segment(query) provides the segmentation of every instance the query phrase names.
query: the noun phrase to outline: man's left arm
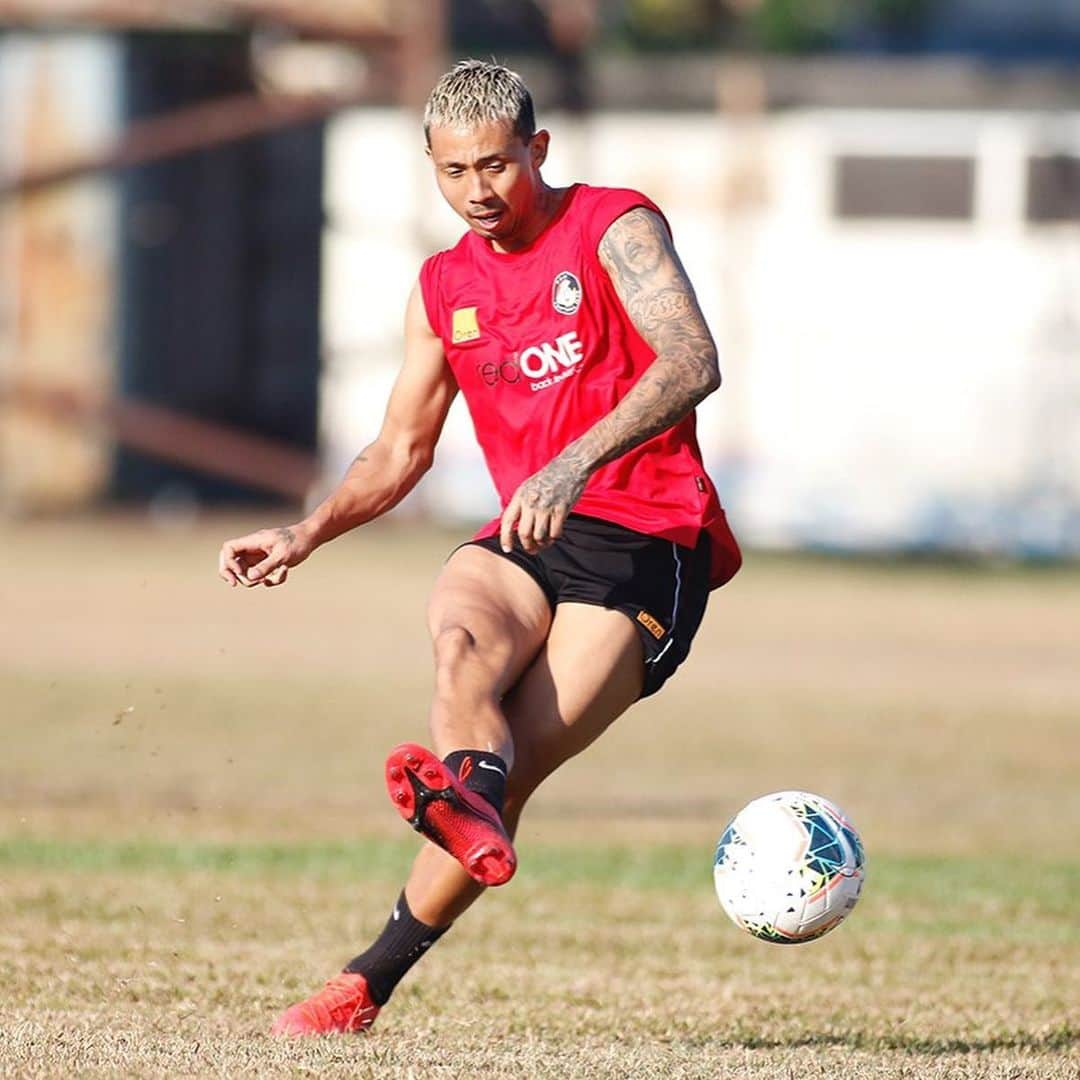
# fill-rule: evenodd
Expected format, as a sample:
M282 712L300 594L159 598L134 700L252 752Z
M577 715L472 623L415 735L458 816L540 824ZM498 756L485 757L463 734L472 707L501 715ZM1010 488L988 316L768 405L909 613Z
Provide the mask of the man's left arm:
M721 384L716 347L664 222L655 212L637 207L618 218L606 231L599 244L599 258L637 331L656 353L655 360L617 406L519 487L501 518L501 545L508 551L516 531L525 550L534 553L560 535L564 521L595 470L682 420L699 402Z

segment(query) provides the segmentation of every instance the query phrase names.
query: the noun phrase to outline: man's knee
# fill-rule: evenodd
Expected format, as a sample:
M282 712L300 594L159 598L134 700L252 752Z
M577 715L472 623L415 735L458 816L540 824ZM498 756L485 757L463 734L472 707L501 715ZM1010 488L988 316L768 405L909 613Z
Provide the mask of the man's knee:
M452 624L443 627L436 632L433 638L433 644L436 666L452 669L458 667L461 663L476 647L476 640L472 632L464 625Z
M450 625L439 630L433 639L435 667L435 694L442 701L456 701L466 697L487 697L493 693L492 679L490 675L491 666L482 655L475 636L468 628L462 625Z

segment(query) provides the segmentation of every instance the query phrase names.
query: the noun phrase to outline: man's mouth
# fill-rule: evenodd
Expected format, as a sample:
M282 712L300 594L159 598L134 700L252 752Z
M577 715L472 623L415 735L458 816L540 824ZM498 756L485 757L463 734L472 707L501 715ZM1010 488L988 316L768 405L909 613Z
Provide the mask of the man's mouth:
M472 219L482 227L488 229L493 228L503 216L503 211L499 210L495 210L479 214L474 214L470 215Z

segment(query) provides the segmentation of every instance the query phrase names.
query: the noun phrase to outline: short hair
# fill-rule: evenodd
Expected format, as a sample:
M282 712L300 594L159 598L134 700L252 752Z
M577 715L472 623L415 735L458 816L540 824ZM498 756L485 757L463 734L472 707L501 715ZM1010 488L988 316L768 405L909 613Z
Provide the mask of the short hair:
M446 126L458 128L469 128L488 122L505 120L510 123L514 132L526 142L535 134L535 114L531 95L520 75L493 61L466 59L459 61L438 80L429 97L424 111L424 135L430 146L430 128Z

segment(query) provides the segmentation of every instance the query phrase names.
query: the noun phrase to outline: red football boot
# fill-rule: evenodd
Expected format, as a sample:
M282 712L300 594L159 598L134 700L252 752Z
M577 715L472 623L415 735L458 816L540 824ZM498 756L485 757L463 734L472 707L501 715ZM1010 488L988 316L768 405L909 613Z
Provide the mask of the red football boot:
M390 796L402 817L415 829L457 859L473 878L484 885L502 885L511 878L516 868L516 856L510 839L495 808L481 796L465 788L446 765L428 750L418 745L406 743L395 748L387 758L385 775Z
M271 1029L271 1034L277 1036L302 1036L365 1031L371 1026L379 1012L379 1006L372 1001L364 975L342 972L327 982L323 989L304 1001L290 1007L280 1016Z

